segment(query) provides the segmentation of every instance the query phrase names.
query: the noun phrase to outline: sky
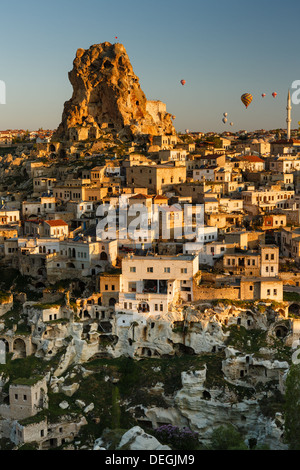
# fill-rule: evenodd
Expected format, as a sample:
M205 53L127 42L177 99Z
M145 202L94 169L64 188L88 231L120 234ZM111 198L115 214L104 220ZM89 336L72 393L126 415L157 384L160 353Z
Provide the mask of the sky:
M161 100L167 104L167 111L176 116L174 124L177 131L227 131L285 128L287 91L295 80L300 80L299 43L300 0L248 0L150 0L113 0L53 0L49 2L33 0L2 3L0 38L1 49L0 78L6 85L6 104L0 104L0 130L13 129L54 129L60 124L64 102L72 97L72 88L67 78L78 48L88 48L92 45L107 41L113 43L117 40L125 46L134 71L147 98ZM300 105L293 104L292 115L292 128L296 128L300 119ZM253 94L253 100L247 110L239 99L246 92ZM221 123L224 111L228 113L226 124ZM271 97L274 90L278 93L276 98ZM180 83L181 79L187 80L183 87ZM267 93L263 99L261 93Z

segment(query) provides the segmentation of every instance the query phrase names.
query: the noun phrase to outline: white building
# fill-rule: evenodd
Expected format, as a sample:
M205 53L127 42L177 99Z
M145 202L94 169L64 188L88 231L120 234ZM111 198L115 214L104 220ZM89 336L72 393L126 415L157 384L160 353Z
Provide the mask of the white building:
M219 203L220 211L222 212L226 212L230 213L235 212L242 212L243 210L243 199L219 198Z
M184 253L192 254L197 252L199 257L199 264L205 264L210 266L214 266L215 261L222 257L228 249L234 246L233 244L227 244L223 242L214 241L214 242L209 243L202 245L195 246L195 243L185 243L183 249Z
M9 225L18 224L20 220L20 211L16 209L1 209L0 212L0 225Z
M182 149L172 149L168 150L160 150L158 153L160 162L175 161L185 161L187 157L187 151Z
M143 313L159 314L168 312L169 304L180 300L187 301L193 301L193 276L198 272L198 255L158 256L148 256L144 257L129 255L128 258L123 259L122 264L121 287L119 297L119 303L115 306L116 312L135 313Z
M67 211L69 211L73 213L75 218L79 219L84 215L89 216L90 214L94 213L94 203L90 201L86 202L86 201L77 202L73 201L69 201L68 203L67 201Z
M46 237L55 238L63 238L68 236L69 232L69 228L68 224L64 221L59 219L55 219L53 220L45 220L44 223L44 234Z

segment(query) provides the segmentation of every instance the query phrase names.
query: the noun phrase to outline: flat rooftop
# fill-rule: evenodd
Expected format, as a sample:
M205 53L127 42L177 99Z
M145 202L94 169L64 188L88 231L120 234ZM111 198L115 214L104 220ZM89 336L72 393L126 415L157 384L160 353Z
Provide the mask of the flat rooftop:
M198 256L197 254L193 255L184 254L174 255L154 255L151 254L143 256L134 255L127 257L130 259L146 259L165 260L173 260L188 261L192 261L195 257L199 257Z

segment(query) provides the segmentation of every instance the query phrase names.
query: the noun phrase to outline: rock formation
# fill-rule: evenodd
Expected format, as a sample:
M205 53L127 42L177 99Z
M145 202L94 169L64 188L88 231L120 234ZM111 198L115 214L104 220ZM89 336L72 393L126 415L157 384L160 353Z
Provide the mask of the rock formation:
M88 50L78 49L73 64L73 68L69 75L69 79L73 87L73 97L65 103L61 123L58 128L53 140L77 141L98 138L105 129L116 132L120 138L128 139L141 134L161 135L166 134L175 134L175 130L172 124L171 115L166 112L166 105L160 101L147 101L145 95L140 86L138 77L134 74L133 69L123 44L112 44L106 42L101 44L93 45Z

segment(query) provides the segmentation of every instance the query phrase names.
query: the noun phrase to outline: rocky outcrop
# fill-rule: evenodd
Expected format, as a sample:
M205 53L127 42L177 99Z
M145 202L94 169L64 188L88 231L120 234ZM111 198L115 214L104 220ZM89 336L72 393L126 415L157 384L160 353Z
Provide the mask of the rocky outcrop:
M170 450L172 449L166 445L161 445L157 439L153 436L146 433L140 426L135 426L123 434L119 443L116 448L118 450L144 450L148 451L153 450L157 451ZM107 443L105 442L105 438L96 439L93 450L107 450Z
M168 408L153 406L143 408L146 419L151 421L153 428L157 428L160 422L167 423L181 427L185 426L198 433L202 444L209 445L212 431L221 426L226 426L230 421L244 437L246 442L253 440L259 445L267 445L272 450L286 450L287 447L283 440L283 419L281 413L277 413L275 418L264 416L261 412L259 404L260 394L253 394L251 398L238 398L231 388L208 388L205 383L207 371L206 367L201 370L191 370L181 373L182 387L168 402Z
M73 64L73 68L69 75L69 79L73 87L73 97L65 103L61 123L52 139L59 140L76 141L90 139L97 139L105 129L116 132L120 138L129 138L141 134L159 135L164 134L175 134L175 130L172 124L171 114L167 113L165 104L159 101L147 101L146 97L140 86L138 77L134 74L133 69L123 44L112 44L105 42L101 44L92 45L88 50L78 49Z

